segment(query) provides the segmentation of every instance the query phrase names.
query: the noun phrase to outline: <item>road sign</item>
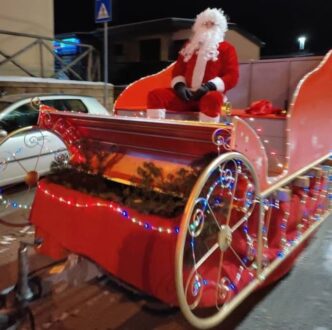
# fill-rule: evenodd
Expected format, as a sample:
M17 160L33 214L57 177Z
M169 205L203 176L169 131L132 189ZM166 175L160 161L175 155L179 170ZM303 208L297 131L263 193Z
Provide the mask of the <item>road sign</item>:
M111 5L111 0L95 0L95 22L98 23L107 22L112 20Z

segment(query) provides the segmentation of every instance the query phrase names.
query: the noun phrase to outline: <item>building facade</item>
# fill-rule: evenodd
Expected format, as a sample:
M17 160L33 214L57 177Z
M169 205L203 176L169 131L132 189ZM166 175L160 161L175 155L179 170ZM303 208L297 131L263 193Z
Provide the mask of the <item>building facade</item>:
M174 18L165 18L161 19L108 27L109 45L110 80L116 84L126 84L143 76L159 71L177 58L178 52L191 35L191 28L194 22L194 19ZM226 40L234 45L238 53L239 61L259 60L260 56L260 51L264 43L254 36L238 27L236 24L229 23L229 30L226 34ZM102 41L103 33L103 29L98 29L94 34L98 39Z
M28 72L40 77L41 63L44 71L44 75L48 76L53 72L54 62L53 57L45 47L41 47L40 40L36 36L50 38L54 38L54 23L53 0L0 0L0 75L9 75L28 76ZM52 49L53 46L51 41L45 41L46 45ZM25 34L25 36L18 36L21 34Z

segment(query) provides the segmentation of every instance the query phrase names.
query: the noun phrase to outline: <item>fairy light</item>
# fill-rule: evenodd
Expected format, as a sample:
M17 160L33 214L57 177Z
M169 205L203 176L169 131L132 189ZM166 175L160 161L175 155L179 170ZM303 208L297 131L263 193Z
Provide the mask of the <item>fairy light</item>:
M312 195L311 199L312 205L315 205L318 201L321 184L322 178L321 168L317 168L315 172L317 173L317 176L315 176L315 173L310 175L309 175L314 182L314 186L312 190ZM309 218L310 222L315 222L321 219L319 213L317 213L319 210L318 206L314 214L312 214Z
M236 289L241 279L243 271L244 271L244 267L242 266L240 266L238 271L235 277L235 279L234 283L232 283L234 287L234 289Z
M27 204L23 204L18 202L14 200L4 198L4 197L0 192L0 205L2 205L6 208L11 207L15 209L24 209L26 210L31 209L31 205Z
M328 208L331 209L332 207L332 168L330 165L329 167L328 176L327 184L328 204Z
M303 211L303 215L301 219L301 221L297 226L297 236L298 238L302 236L303 232L303 230L306 226L308 221L307 217L308 215L307 207L308 191L310 189L304 188L303 191L303 193L300 200L300 205L302 205Z
M285 202L287 206L285 207L287 208L284 212L284 213L280 226L281 230L281 234L280 243L282 249L285 250L289 248L289 246L286 235L287 231L288 222L290 214L290 206L288 201L286 202Z
M4 198L4 196L0 190L0 205L5 205L6 208L11 207L15 209L21 209L30 210L31 208L31 204L20 203L14 200ZM17 159L17 155L18 156L22 153L23 149L24 148L20 147L14 152L6 158L5 157L4 161L0 162L0 172L4 172L6 170L8 163L15 161L19 162L20 160ZM43 144L42 149L45 153L51 154L56 153L59 151L46 147ZM65 159L62 161L64 165L68 164L68 161L69 160Z
M58 196L46 189L39 185L39 190L49 197L61 203L72 207L81 208L89 208L93 207L102 208L107 208L117 213L123 217L123 219L127 220L133 224L137 225L147 231L155 231L160 233L173 234L179 234L179 226L170 227L156 226L151 223L136 218L131 216L128 211L120 207L114 202L101 202L83 203L76 201L76 202L66 199L61 196Z
M278 158L278 153L274 150L270 151L268 150L268 146L270 146L270 140L268 139L262 139L262 140L265 145L266 146L261 146L261 150L263 150L267 152L270 157L274 160L273 163L275 163L278 168L282 169L284 168L284 164L281 162L279 156ZM264 128L262 127L256 127L255 119L252 117L251 116L248 120L253 123L255 123L252 127L261 138L263 138L264 130ZM290 159L288 158L290 157L284 156L282 157L286 160ZM290 145L290 143L286 141L286 145Z
M271 216L271 210L270 205L272 204L270 201L270 199L265 199L264 198L263 203L264 209L263 207L264 213L264 224L262 228L262 234L263 246L266 250L267 249L269 248L268 243L268 233L270 224Z
M322 213L328 208L328 205L326 205L326 201L328 200L328 191L329 179L329 175L331 168L331 167L327 165L324 165L320 168L322 168L323 173L321 181L321 189L319 194L318 209L319 212Z

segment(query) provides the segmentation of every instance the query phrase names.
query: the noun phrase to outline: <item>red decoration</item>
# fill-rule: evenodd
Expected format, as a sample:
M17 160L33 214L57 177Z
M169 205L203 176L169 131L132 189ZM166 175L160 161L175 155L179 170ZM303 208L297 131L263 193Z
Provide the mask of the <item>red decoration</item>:
M273 107L272 103L269 101L265 99L261 99L263 100L260 100L252 102L249 108L245 109L246 113L253 115L262 115L277 114L281 114L283 110L282 109Z
M34 171L29 171L26 175L24 179L25 183L30 187L32 187L36 186L39 178L38 172Z

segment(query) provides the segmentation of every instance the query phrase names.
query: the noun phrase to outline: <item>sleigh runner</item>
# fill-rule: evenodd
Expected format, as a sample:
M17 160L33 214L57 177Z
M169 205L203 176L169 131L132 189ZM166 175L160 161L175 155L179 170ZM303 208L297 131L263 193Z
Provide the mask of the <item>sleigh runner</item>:
M40 252L56 257L72 252L89 258L123 281L169 304L179 306L190 323L199 328L208 328L217 325L254 290L275 280L287 273L311 236L331 212L331 144L328 133L332 123L330 112L332 79L331 73L332 59L330 52L318 68L306 76L299 84L288 113L262 117L243 114L231 118L230 122L211 124L179 120L156 121L139 118L116 116L112 118L77 115L53 111L41 113L39 126L61 136L71 154L73 168L78 168L84 182L86 173L93 180L97 177L112 183L110 190L129 191L134 194L141 189L134 200L105 193L89 193L88 189L72 189L85 184L44 179L38 186L30 218L43 242ZM165 85L170 75L167 71L133 84L119 98L115 106L115 112L125 111L128 99L128 113L133 110L145 111L134 106L133 96L154 86L155 81ZM158 202L180 205L172 214L158 213ZM148 201L145 193L155 200L147 213ZM270 140L273 148L267 151L264 142ZM181 184L191 189L181 189ZM144 179L148 184L142 187Z

